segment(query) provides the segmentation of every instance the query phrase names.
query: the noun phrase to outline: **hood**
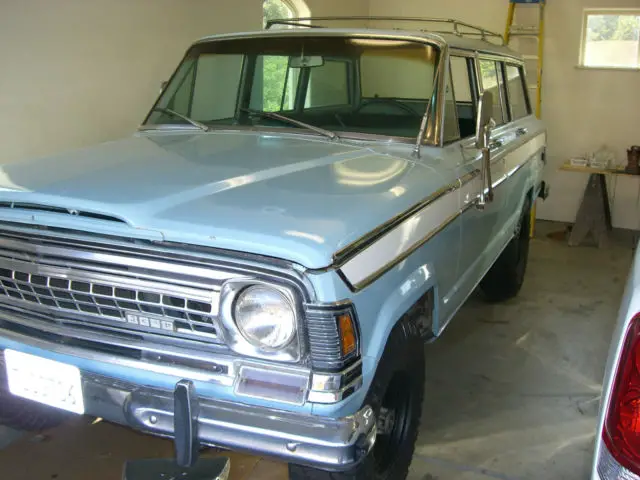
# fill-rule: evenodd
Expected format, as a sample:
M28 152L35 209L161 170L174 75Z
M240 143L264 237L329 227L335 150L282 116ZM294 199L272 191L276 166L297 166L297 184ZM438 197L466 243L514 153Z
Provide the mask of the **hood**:
M248 132L150 132L127 139L33 161L4 165L0 170L0 206L15 204L15 209L0 208L0 219L19 212L19 203L61 208L64 214L29 212L29 221L46 224L54 218L68 228L78 228L81 217L66 214L66 210L93 214L92 222L103 230L111 228L136 230L164 240L195 244L283 258L310 268L323 268L331 263L333 253L419 201L441 185L441 180L432 168L409 159L373 151L366 146L328 141L310 136Z

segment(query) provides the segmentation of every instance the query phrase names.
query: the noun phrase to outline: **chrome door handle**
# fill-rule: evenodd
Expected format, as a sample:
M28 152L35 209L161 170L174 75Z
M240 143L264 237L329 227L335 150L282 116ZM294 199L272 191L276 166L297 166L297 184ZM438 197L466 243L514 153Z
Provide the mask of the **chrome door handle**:
M494 151L492 150L496 150L502 147L503 146L503 142L499 140L494 140L496 141L492 141L489 145L489 150Z
M516 129L516 135L518 136L522 136L527 134L528 133L528 129L524 127L519 127L521 128Z

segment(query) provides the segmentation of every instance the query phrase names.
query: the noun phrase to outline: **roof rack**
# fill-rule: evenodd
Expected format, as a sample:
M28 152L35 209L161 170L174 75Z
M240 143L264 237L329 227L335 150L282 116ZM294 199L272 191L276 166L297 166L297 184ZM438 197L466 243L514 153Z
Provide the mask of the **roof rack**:
M444 33L453 34L462 37L479 37L482 41L499 40L501 44L504 44L504 37L500 34L475 25L469 24L455 19L437 18L404 17L386 16L351 16L347 17L333 16L327 16L323 17L304 17L275 19L267 21L266 29L277 25L312 28L326 28L325 26L316 24L315 22L336 21L386 21L426 23L451 26L451 30L435 30L427 28L418 28L419 31L433 33ZM392 29L402 30L402 28L394 27Z

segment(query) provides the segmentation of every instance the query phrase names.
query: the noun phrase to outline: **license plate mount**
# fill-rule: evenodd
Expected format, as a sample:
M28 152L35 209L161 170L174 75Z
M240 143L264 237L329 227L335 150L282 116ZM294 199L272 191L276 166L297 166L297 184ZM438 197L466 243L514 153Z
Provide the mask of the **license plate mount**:
M85 414L83 397L81 375L80 370L75 366L25 353L7 349L4 353L6 370L9 390L12 394L53 407L78 414Z

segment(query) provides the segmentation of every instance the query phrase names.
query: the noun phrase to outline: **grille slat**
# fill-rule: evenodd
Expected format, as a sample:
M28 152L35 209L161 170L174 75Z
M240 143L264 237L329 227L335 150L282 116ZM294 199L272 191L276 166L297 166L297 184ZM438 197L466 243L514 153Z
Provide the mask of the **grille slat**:
M199 278L192 283L196 286L171 285L170 272L158 272L153 282L147 279L138 282L141 286L136 289L135 269L126 265L121 268L129 275L119 283L117 275L100 276L99 280L93 280L91 270L71 269L47 265L42 269L44 273L34 273L34 263L27 263L18 258L7 259L7 251L0 251L0 296L10 297L24 305L37 305L54 309L57 315L62 316L66 312L87 315L87 324L100 325L91 320L92 316L115 321L120 328L160 330L163 334L183 336L193 334L194 339L221 342L217 325L219 285L210 283L207 291L199 287L207 281ZM169 278L165 285L162 273ZM56 268L61 272L56 275ZM208 302L202 300L208 298Z

